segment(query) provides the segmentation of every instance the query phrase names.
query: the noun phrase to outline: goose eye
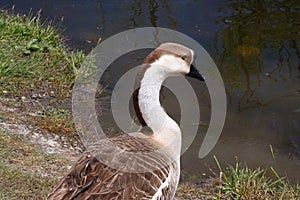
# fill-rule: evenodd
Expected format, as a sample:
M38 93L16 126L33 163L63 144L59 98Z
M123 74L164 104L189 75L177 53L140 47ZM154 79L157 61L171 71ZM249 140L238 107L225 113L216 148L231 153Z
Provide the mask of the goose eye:
M181 56L182 61L183 60L186 60L187 59L187 55L185 55Z

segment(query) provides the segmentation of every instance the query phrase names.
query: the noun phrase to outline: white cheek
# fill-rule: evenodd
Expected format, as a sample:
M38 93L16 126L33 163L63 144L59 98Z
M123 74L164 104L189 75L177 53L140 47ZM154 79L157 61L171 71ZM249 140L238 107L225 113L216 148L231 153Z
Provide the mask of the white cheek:
M189 73L189 66L187 66L186 62L180 59L178 59L177 62L172 63L172 66L171 64L173 71L174 69L174 72L185 74Z
M158 63L167 68L164 69L166 69L171 73L181 73L185 74L189 73L189 66L187 66L186 62L183 60L177 57L166 55L159 59Z

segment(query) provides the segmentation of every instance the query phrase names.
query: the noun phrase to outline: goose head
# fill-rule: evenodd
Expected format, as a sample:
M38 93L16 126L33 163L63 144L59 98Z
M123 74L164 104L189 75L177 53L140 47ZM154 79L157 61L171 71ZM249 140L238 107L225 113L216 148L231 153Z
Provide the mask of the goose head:
M164 70L168 77L169 76L176 76L180 75L189 76L195 78L199 80L204 81L204 78L200 73L192 64L194 55L194 51L191 49L185 46L175 43L163 43L148 55L144 61L144 64L147 64L163 66Z

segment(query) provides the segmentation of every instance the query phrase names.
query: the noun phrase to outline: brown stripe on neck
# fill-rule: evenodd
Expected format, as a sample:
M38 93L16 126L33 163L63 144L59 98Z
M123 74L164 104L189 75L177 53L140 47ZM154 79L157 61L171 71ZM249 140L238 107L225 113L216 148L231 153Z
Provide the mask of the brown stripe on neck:
M143 118L143 117L139 107L138 100L139 102L138 98L141 82L142 78L143 79L145 72L150 66L150 64L154 62L159 59L159 58L164 52L164 50L154 50L156 51L152 51L144 60L143 65L141 65L141 68L138 73L135 82L135 90L133 94L133 99L134 109L137 117L142 126L148 126Z
M135 82L135 90L133 94L133 99L134 109L137 117L142 126L147 126L147 125L143 117L138 104L139 99L138 99L141 82L147 69L151 66L149 65L153 63L157 60L164 54L169 53L171 53L163 49L156 49L156 50L151 52L144 60L143 65L141 65L141 68L138 73Z
M138 99L139 89L141 88L137 88L134 92L133 95L133 99L134 109L137 117L142 126L147 126L146 122L145 121L142 116L138 103Z
M141 68L138 73L135 82L135 89L133 95L133 99L134 109L137 117L142 126L148 126L143 118L138 102L139 101L138 97L141 83L141 81L143 78L145 71L151 66L148 64L145 64L141 65Z

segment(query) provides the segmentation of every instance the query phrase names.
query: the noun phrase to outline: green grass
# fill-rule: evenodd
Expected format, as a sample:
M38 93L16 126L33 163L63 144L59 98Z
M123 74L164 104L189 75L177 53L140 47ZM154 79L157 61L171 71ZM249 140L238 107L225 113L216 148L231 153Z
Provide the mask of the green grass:
M71 109L66 104L71 101L71 89L79 68L85 56L82 52L69 50L62 38L51 22L46 22L41 20L41 11L35 14L29 13L28 17L14 13L14 9L9 10L0 10L0 97L18 99L24 96L29 103L23 103L19 101L7 106L14 107L19 104L19 108L33 113L43 109L44 116L40 115L36 117L31 116L27 116L26 121L31 124L39 126L41 129L55 133L65 134L69 136L76 135L72 120L71 115L66 108ZM31 94L43 95L45 96L34 105L29 102ZM61 111L54 113L58 107L63 108L66 112L62 114L62 109L57 109Z
M237 161L234 166L230 165L226 166L224 170L215 156L214 158L219 172L214 172L215 175L209 179L198 179L198 183L196 184L192 182L184 182L179 185L177 191L177 197L182 200L191 200L189 199L198 200L264 200L268 199L273 200L296 200L300 199L300 186L291 184L286 178L279 176L275 169L271 167L264 169L259 168L251 169L247 165L243 165ZM266 175L273 171L274 176Z
M234 199L238 200L259 199L271 199L298 200L300 197L300 186L290 184L288 180L282 177L280 177L273 167L269 167L275 176L275 180L266 175L268 169L252 169L246 166L242 166L237 160L235 166L228 166L224 171L222 168L217 159L215 158L218 167L220 172L220 182L223 183L218 186L217 195L214 199Z
M26 17L15 14L13 9L9 11L0 10L0 90L7 91L7 95L15 97L29 94L33 91L49 93L50 91L54 91L58 98L63 98L71 96L68 93L76 75L77 69L80 65L85 55L80 52L74 52L67 49L60 35L50 22L41 22L40 13L34 15L30 14Z

